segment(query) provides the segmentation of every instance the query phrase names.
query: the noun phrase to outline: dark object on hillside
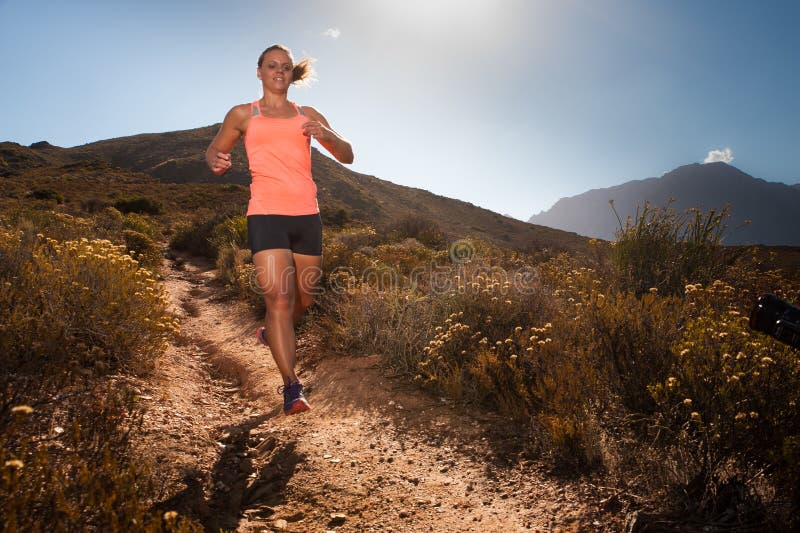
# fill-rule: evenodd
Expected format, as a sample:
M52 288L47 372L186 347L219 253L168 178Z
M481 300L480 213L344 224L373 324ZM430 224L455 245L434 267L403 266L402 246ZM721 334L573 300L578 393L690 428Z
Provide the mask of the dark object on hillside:
M765 333L782 342L800 350L800 308L778 298L774 294L768 293L760 297L751 312L749 324L751 329Z
M118 200L113 206L121 212L126 214L131 212L143 214L158 215L163 213L163 207L159 201L146 197L138 197L138 198Z

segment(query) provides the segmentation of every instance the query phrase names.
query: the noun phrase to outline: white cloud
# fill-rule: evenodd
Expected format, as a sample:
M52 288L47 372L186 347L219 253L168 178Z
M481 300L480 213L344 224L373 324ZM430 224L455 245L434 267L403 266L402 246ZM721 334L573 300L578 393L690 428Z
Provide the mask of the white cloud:
M730 164L734 160L732 148L727 147L720 150L713 150L709 151L704 163L721 162Z
M321 36L328 37L329 37L335 40L336 39L340 36L341 32L338 28L329 28L323 32Z

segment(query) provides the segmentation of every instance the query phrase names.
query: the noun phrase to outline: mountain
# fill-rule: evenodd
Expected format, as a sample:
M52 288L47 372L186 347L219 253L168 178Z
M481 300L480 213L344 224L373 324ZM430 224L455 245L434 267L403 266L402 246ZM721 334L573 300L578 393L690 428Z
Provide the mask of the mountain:
M531 217L529 222L613 241L620 224L608 201L614 200L614 206L623 224L628 216L634 216L637 209L647 201L656 206L662 206L674 198L672 206L679 213L694 207L707 211L730 205L731 216L724 244L755 244L800 246L800 185L791 186L755 178L728 164L718 162L705 164L692 164L680 167L660 177L633 181L609 188L591 190L579 195L559 200L552 208Z
M312 172L318 187L318 199L324 220L347 219L365 221L379 228L410 219L433 222L449 239L472 235L511 249L532 252L544 250L557 251L586 250L589 240L574 233L531 224L498 214L466 202L436 195L421 189L402 186L376 177L352 171L313 148L312 153ZM137 135L100 141L71 148L60 148L43 141L27 147L8 142L0 143L0 176L20 175L37 167L38 175L63 173L65 166L102 161L107 168L92 168L85 171L86 176L113 172L114 168L124 170L126 183L132 188L137 175L156 179L163 184L172 184L167 205L184 195L173 184L228 184L249 185L250 179L245 152L241 142L232 151L232 168L222 177L216 176L205 166L204 151L220 127L218 125L172 132ZM50 179L46 186L57 188L58 181ZM15 195L25 195L24 191L16 190ZM68 171L75 174L76 168L70 167Z

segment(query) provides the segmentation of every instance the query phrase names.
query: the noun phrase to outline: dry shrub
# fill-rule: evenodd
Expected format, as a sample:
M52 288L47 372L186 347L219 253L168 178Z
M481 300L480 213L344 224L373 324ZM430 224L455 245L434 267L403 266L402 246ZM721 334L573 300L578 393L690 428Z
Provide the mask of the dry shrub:
M152 215L157 215L163 213L164 210L162 205L158 200L148 197L135 197L137 198L121 199L114 203L114 207L123 213L144 213Z
M60 389L57 396L31 398L37 405L36 410L25 404L10 405L2 401L0 409L0 524L4 531L44 531L49 530L72 531L203 531L198 525L173 513L165 517L149 511L155 489L153 480L145 467L131 459L131 444L140 421L141 412L132 393L110 383L104 386L73 385ZM0 392L0 400L7 399Z
M40 233L57 240L73 240L84 236L93 234L92 224L90 220L51 210L43 210L27 207L20 207L3 212L0 218L0 226L18 228L30 235Z
M316 326L325 332L326 344L339 351L363 354L381 353L390 356L392 365L399 373L410 374L414 371L422 349L428 339L428 328L420 328L420 323L433 322L437 310L431 306L430 300L414 292L394 289L383 290L360 281L345 271L339 271L329 277L327 290L322 296L320 304L324 313Z
M759 294L772 291L788 301L800 301L797 283L740 256L731 260L720 246L726 211L703 214L696 210L682 216L647 205L609 250L616 268L608 268L605 249L596 244L589 259L560 255L533 266L529 258L473 240L466 256L428 248L415 241L389 244L367 229L352 230L326 236L326 291L320 325L332 346L353 353L383 353L389 364L424 387L470 403L481 403L529 425L533 447L557 464L581 473L591 469L629 492L651 498L654 508L678 508L705 523L794 527L800 500L800 415L797 409L800 374L797 352L747 329L746 317Z
M769 495L756 491L756 486L766 478L777 492L774 500L787 502L794 509L800 508L800 414L797 407L800 402L800 370L797 351L759 334L747 330L747 312L736 305L737 295L734 287L722 281L717 281L705 288L695 285L687 286L687 297L692 313L681 340L674 346L675 364L667 378L651 385L650 390L659 408L655 422L666 430L659 434L663 450L678 449L681 453L672 459L680 464L680 474L695 491L688 495L701 504L697 510L705 513L717 511L714 496L721 485L734 483L740 485L750 498L761 500ZM789 296L797 298L800 292L793 290ZM675 483L683 479L667 479L666 482Z
M429 265L433 260L433 251L415 239L408 238L400 242L389 244L381 244L375 247L372 256L374 266L378 264L391 268L398 274L404 276L410 276L414 270L420 267L420 265Z
M0 526L4 531L83 530L110 531L200 531L200 527L172 513L166 516L150 513L154 486L145 468L132 459L131 448L142 416L136 396L118 380L119 372L147 372L163 349L167 337L176 327L176 321L166 314L167 302L151 271L142 268L121 248L106 240L86 239L60 241L31 232L31 222L21 220L22 229L0 227ZM43 225L54 234L67 233L70 228L52 223L69 219L51 215Z
M167 300L152 273L143 268L120 248L105 240L82 240L61 242L40 235L30 236L18 231L0 229L0 355L7 371L31 371L55 364L58 368L105 373L121 370L140 372L150 368L155 354L163 350L167 337L176 326L176 320L166 314Z
M582 338L581 343L592 355L598 368L606 378L610 392L618 397L626 409L636 413L652 413L655 405L647 389L648 385L663 380L673 365L672 346L680 337L684 321L685 307L682 299L671 297L661 297L654 291L637 298L631 293L614 293L607 295L597 290L583 303L583 312L578 320Z
M612 257L618 269L618 282L623 290L642 294L655 287L663 294L680 294L687 283L706 283L719 277L724 271L724 252L721 245L727 228L725 222L729 217L727 207L719 211L714 210L704 213L697 209L692 209L680 216L669 206L655 207L646 202L641 211L637 210L635 218L628 218L624 227L620 223L613 249Z
M56 191L49 189L38 188L31 191L28 195L28 197L38 200L53 200L57 204L63 204L65 199L63 195Z
M416 216L408 216L397 221L389 225L383 229L382 233L387 236L388 242L399 242L411 238L422 243L427 247L432 248L436 248L442 246L445 242L445 235L434 221L424 218Z
M364 271L375 265L372 256L374 256L374 245L381 243L374 229L370 226L358 225L353 225L337 231L323 228L323 272L325 276L333 272L344 270L360 277Z

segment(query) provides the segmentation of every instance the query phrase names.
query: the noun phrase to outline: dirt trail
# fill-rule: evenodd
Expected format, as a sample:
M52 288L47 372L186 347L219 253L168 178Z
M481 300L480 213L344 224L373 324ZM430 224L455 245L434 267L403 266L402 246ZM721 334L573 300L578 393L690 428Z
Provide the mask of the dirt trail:
M225 297L208 265L181 260L165 262L162 274L175 311L182 319L180 340L168 349L155 374L140 386L148 408L141 451L162 481L158 508L179 511L199 519L209 531L230 530L245 532L281 531L615 531L623 527L621 517L601 511L597 502L608 495L588 484L560 481L547 475L537 463L524 458L512 423L493 414L464 412L443 399L432 397L388 375L380 356L344 357L323 353L310 335L299 337L300 376L306 385L312 411L291 417L282 415L280 396L275 391L281 380L269 353L253 336L260 320L247 305Z

